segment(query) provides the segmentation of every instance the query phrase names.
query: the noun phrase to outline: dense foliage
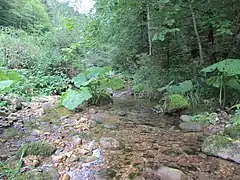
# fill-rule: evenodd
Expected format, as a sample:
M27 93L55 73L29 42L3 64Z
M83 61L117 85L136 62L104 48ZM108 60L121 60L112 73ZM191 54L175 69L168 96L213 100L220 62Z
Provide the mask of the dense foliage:
M240 18L239 11L240 3L236 1L209 1L205 3L197 1L147 0L133 1L115 0L96 0L93 11L86 15L80 13L70 6L69 2L60 2L53 0L21 0L17 1L9 0L2 0L0 7L1 11L0 26L0 60L1 66L8 70L16 69L22 78L13 83L9 90L3 93L12 94L29 98L38 95L60 94L67 91L62 101L64 105L73 109L84 101L91 99L91 104L99 104L99 95L107 94L106 89L110 86L105 83L110 78L106 74L97 78L88 77L91 68L111 66L113 70L132 82L134 93L148 98L157 99L160 103L169 96L177 94L186 98L192 106L197 106L207 102L212 105L232 105L238 102L240 89L239 80L239 51L239 24ZM85 93L74 106L71 102L71 97L79 97L80 90ZM116 81L112 87L123 86L122 81Z

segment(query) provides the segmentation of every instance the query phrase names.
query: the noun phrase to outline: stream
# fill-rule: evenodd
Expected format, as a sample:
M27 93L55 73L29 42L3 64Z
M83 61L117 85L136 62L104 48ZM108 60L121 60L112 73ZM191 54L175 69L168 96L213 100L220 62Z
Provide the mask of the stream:
M152 105L155 103L145 99L140 99L130 96L123 96L114 99L114 104L101 107L87 107L86 111L75 113L71 113L64 109L56 107L57 102L56 98L40 101L14 114L19 118L18 122L23 122L23 127L15 126L2 129L0 135L0 160L8 163L21 145L25 143L40 141L47 141L54 145L57 149L55 153L48 157L42 157L28 156L24 158L24 163L28 170L33 172L35 168L44 171L46 168L50 172L48 180L62 179L63 180L104 180L111 179L128 180L132 179L147 180L155 179L164 180L180 180L184 179L195 180L235 180L240 179L240 169L238 164L218 158L206 155L201 150L201 145L205 136L202 132L186 133L181 132L178 127L180 122L179 117L173 116L162 116L151 110ZM174 170L177 174L170 178L164 177L163 166L166 171ZM183 179L179 179L179 174L185 175ZM37 164L30 164L37 161Z

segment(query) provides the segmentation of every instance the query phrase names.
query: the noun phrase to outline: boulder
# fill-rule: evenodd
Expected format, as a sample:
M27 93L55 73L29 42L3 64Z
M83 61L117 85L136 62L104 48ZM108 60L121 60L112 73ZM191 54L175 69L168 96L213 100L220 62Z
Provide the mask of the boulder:
M210 136L205 139L202 145L202 151L207 154L210 155L214 156L219 157L226 160L231 160L237 163L240 163L240 142L236 140L234 140L228 137L224 136L216 135L212 135L214 136Z

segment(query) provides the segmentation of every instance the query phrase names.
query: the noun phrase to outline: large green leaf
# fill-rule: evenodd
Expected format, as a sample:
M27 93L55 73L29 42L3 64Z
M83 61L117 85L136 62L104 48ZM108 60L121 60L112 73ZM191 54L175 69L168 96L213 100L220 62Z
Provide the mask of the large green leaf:
M87 87L83 87L85 88L82 88L78 91L73 90L69 89L64 96L63 100L62 101L62 105L68 109L70 110L74 110L86 101L90 99L92 96L92 95L88 88Z
M158 89L158 91L162 92L166 90L168 93L175 94L183 94L188 92L192 90L193 89L193 85L191 80L186 80L188 81L185 81L181 83L180 83L177 85L170 85L174 82L172 81L166 86Z
M8 71L7 74L7 78L8 76L9 80L19 81L21 79L20 74L16 71Z
M0 81L5 80L9 80L8 76L1 70L0 71Z
M228 86L236 90L240 90L240 81L235 79L233 79L229 80L226 84Z
M240 59L227 59L222 61L221 61L205 68L201 70L203 71L201 72L209 73L214 71L217 70L222 73L223 73L227 76L229 76L240 75Z
M85 86L90 85L88 84L92 81L90 79L89 81L84 73L82 73L72 79L73 82L76 87L80 88L81 86Z
M2 91L8 88L12 85L14 81L12 80L2 80L4 81L0 81L0 91Z

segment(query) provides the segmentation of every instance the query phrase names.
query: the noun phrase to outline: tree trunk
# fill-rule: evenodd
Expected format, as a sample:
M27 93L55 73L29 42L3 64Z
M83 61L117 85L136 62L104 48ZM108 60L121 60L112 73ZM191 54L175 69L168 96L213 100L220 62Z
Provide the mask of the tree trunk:
M203 62L203 55L202 46L200 38L198 31L196 20L195 16L190 0L188 0L189 4L189 6L191 13L193 22L194 30L197 40L199 51L200 60L199 64L202 64Z
M148 52L150 57L152 54L152 47L151 32L150 17L150 11L149 4L147 4L147 20L148 34L148 39L149 47L149 51Z

